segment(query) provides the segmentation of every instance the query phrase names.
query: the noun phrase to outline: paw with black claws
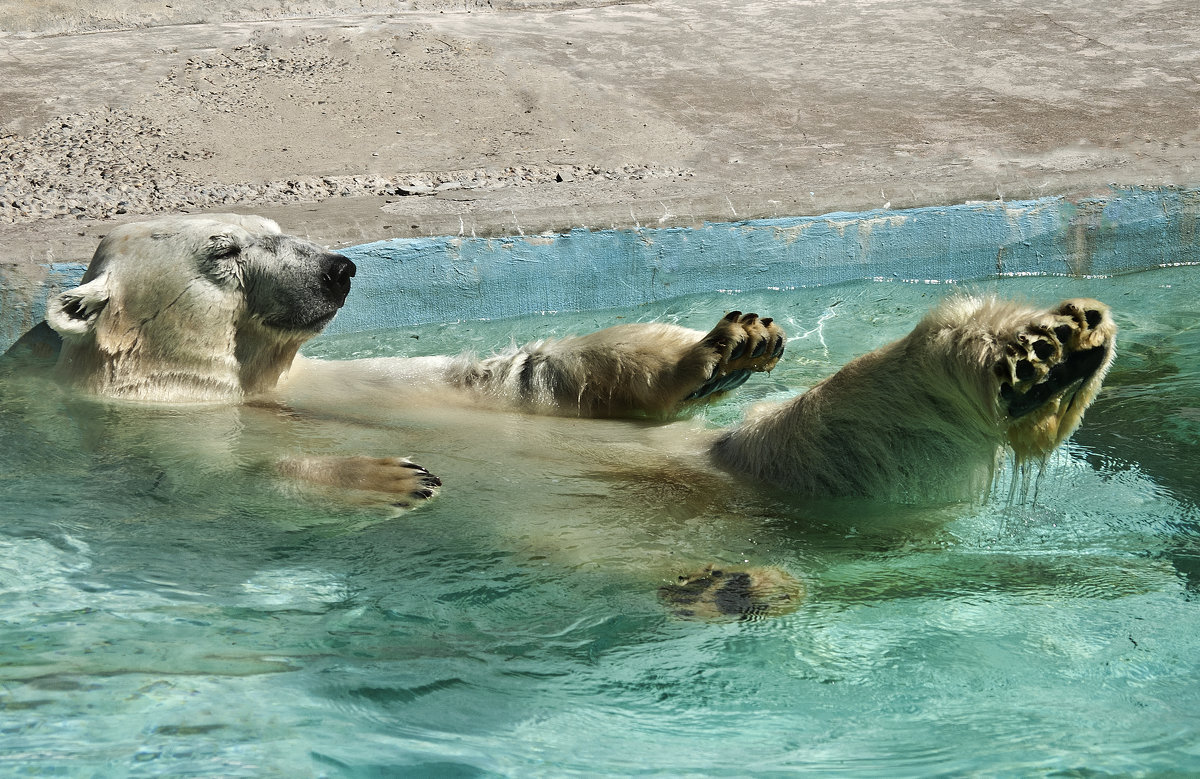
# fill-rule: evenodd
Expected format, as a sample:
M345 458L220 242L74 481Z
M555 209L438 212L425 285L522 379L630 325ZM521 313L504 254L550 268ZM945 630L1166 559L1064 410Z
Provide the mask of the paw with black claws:
M781 328L770 318L761 318L756 314L731 311L701 340L700 347L712 350L716 358L709 375L701 385L684 399L690 401L729 391L746 382L752 373L768 371L774 368L784 354L786 338Z
M399 460L400 467L409 471L411 478L416 480L416 486L408 490L406 497L391 504L394 508L401 509L413 508L421 502L433 497L442 485L441 479L423 467L404 458L383 458L391 460Z
M413 508L436 495L442 484L440 479L423 467L403 457L325 456L314 456L283 460L276 465L281 474L310 485L338 490L343 501L350 503L374 503L387 502L393 509L402 510Z
M999 382L999 403L1010 424L1009 439L1019 456L1031 456L1047 452L1060 443L1074 430L1096 393L1113 357L1116 329L1107 306L1095 300L1080 298L1065 301L1022 326L1003 343L1003 352L993 370Z
M804 585L789 574L777 568L753 568L741 571L718 569L710 566L692 575L680 576L677 582L659 587L659 598L676 616L707 621L728 620L749 620L782 615L796 610L803 600L805 593Z

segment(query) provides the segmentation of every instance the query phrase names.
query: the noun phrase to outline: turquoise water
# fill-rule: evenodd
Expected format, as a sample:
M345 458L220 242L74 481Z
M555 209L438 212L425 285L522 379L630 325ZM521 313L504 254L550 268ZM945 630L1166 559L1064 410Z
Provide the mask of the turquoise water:
M986 504L917 511L853 503L796 504L689 471L648 465L662 445L736 418L746 405L809 385L851 357L900 335L951 286L867 282L804 290L686 298L632 310L434 326L323 339L308 354L336 357L494 349L521 340L658 317L704 329L730 307L773 315L793 335L784 363L697 419L668 425L347 410L331 417L278 410L152 409L69 399L36 379L6 381L0 406L0 775L416 776L781 775L905 776L1200 773L1200 479L1195 475L1200 427L1200 345L1194 268L1102 279L1016 278L975 286L1045 303L1085 294L1111 303L1121 329L1119 357L1104 392L1072 443L1051 460L1032 497L1012 503L1005 483ZM436 501L398 518L295 492L262 475L261 453L275 449L410 454L446 480ZM768 620L712 624L673 619L655 599L657 584L705 562L779 566L805 581L809 598L795 614Z

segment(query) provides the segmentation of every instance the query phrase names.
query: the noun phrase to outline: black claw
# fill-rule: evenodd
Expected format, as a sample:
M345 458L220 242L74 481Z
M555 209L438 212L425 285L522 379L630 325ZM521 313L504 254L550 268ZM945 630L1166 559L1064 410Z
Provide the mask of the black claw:
M769 327L773 322L773 318L768 317L761 319L761 324L766 327Z
M742 312L734 310L725 315L724 320L735 322L742 316Z
M742 341L737 344L731 352L728 359L733 360L739 359L745 354L747 346L747 341Z
M761 341L755 348L752 353L751 356L755 358L760 357L767 352L768 344L766 341Z
M423 471L425 470L423 466L412 462L402 462L402 467Z
M426 499L431 498L435 491L431 488L424 488L424 489L413 491L411 494L415 497Z
M398 501L391 504L393 507L402 508L410 508L412 503L405 501Z
M780 358L784 354L785 348L785 343L781 340L776 347L773 354L773 358Z
M740 323L745 324L752 324L758 319L758 315L755 313L747 313L740 318Z
M422 481L423 484L433 487L438 487L442 486L442 480L438 477L428 473L427 477L423 478Z

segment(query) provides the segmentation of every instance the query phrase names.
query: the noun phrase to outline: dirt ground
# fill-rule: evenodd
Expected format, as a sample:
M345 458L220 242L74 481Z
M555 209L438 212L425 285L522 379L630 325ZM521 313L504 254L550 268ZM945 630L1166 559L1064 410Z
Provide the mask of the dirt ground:
M272 215L288 230L334 246L398 236L524 234L581 227L696 225L700 222L1058 195L1087 196L1117 185L1194 185L1200 175L1200 7L1192 0L1112 4L1067 0L966 3L956 0L651 0L637 3L504 0L389 2L363 0L20 2L0 0L0 274L32 278L47 261L84 260L114 221L160 212L234 210Z

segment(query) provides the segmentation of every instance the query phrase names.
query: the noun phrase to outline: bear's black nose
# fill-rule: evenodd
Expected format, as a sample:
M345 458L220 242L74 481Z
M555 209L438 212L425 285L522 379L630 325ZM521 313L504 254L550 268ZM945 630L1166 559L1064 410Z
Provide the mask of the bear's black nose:
M356 266L350 259L338 254L329 254L326 259L327 264L322 276L322 280L327 290L338 294L344 298L348 294L351 284L350 279L356 274Z

